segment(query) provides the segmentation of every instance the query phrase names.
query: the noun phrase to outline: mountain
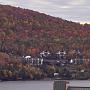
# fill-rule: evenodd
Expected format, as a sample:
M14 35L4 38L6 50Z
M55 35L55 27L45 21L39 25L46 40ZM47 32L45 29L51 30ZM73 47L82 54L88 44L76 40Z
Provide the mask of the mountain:
M81 25L80 23L76 23L71 21L64 20L60 18L56 17L52 17L52 16L37 12L32 10L24 9L18 7L14 7L7 5L0 5L0 52L2 52L8 54L12 54L16 56L20 56L27 55L37 56L39 52L43 51L44 50L48 50L53 53L53 52L57 52L59 50L66 50L68 54L68 56L73 57L71 58L76 57L75 51L79 50L82 52L83 58L89 58L90 48L90 25L88 24Z

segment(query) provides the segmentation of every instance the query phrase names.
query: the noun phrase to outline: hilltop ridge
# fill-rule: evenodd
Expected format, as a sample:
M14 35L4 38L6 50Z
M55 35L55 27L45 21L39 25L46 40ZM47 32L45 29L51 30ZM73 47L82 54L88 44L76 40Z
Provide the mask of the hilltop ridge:
M32 10L24 9L18 7L14 7L7 5L0 5L0 52L3 52L8 54L12 53L11 54L20 56L27 55L37 56L39 52L43 51L44 50L48 50L51 52L56 52L59 50L66 50L69 56L73 57L72 58L76 57L72 54L76 54L74 52L74 50L78 50L82 51L83 58L89 58L90 46L90 25L88 24L81 25L81 24L70 21L65 20L60 18L49 16L51 15L45 15L47 14L37 12ZM74 53L71 53L72 52Z

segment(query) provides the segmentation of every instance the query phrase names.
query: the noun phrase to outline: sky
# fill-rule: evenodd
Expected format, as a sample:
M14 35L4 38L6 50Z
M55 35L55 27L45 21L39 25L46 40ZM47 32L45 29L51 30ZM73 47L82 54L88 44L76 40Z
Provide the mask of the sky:
M83 24L84 23L89 23L90 25L90 0L0 0L0 4L10 5L23 8L29 9L43 13L53 16L62 18L63 19L69 20L70 21L79 22Z

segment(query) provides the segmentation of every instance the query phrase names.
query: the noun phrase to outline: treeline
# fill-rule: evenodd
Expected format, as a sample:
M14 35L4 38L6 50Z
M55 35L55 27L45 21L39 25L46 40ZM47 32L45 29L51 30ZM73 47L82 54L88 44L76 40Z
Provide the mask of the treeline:
M48 78L53 78L54 76L54 72L56 72L55 66L53 65L46 65L48 64L39 66L37 65L33 65L22 62L23 61L19 58L16 58L12 56L12 57L7 54L3 53L0 52L0 80L4 80L2 81L6 80L4 81L11 80L38 80Z
M21 58L15 56L11 56L5 53L1 53L0 51L0 80L4 81L11 80L47 80L59 78L60 79L90 79L90 61L89 63L85 62L83 63L85 64L64 64L56 63L58 64L50 63L52 64L48 63L44 63L43 65L31 65L33 64L23 62Z
M12 81L21 80L50 80L59 79L57 78L62 79L90 79L90 70L89 68L90 64L85 65L81 64L83 65L76 65L70 64L62 66L63 65L48 64L40 65L42 66L28 64L21 62L22 61L17 59L9 60L11 59L6 59L5 62L2 63L4 64L0 63L0 80L4 81L8 81L12 80L10 81L14 80Z

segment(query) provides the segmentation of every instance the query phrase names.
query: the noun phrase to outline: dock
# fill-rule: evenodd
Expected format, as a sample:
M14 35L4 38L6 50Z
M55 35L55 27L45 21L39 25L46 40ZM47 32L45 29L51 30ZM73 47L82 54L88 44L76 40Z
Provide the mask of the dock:
M85 81L83 80L84 81L79 81L79 84L77 80L76 81L72 81L60 80L56 80L54 81L53 90L90 90L90 81Z

